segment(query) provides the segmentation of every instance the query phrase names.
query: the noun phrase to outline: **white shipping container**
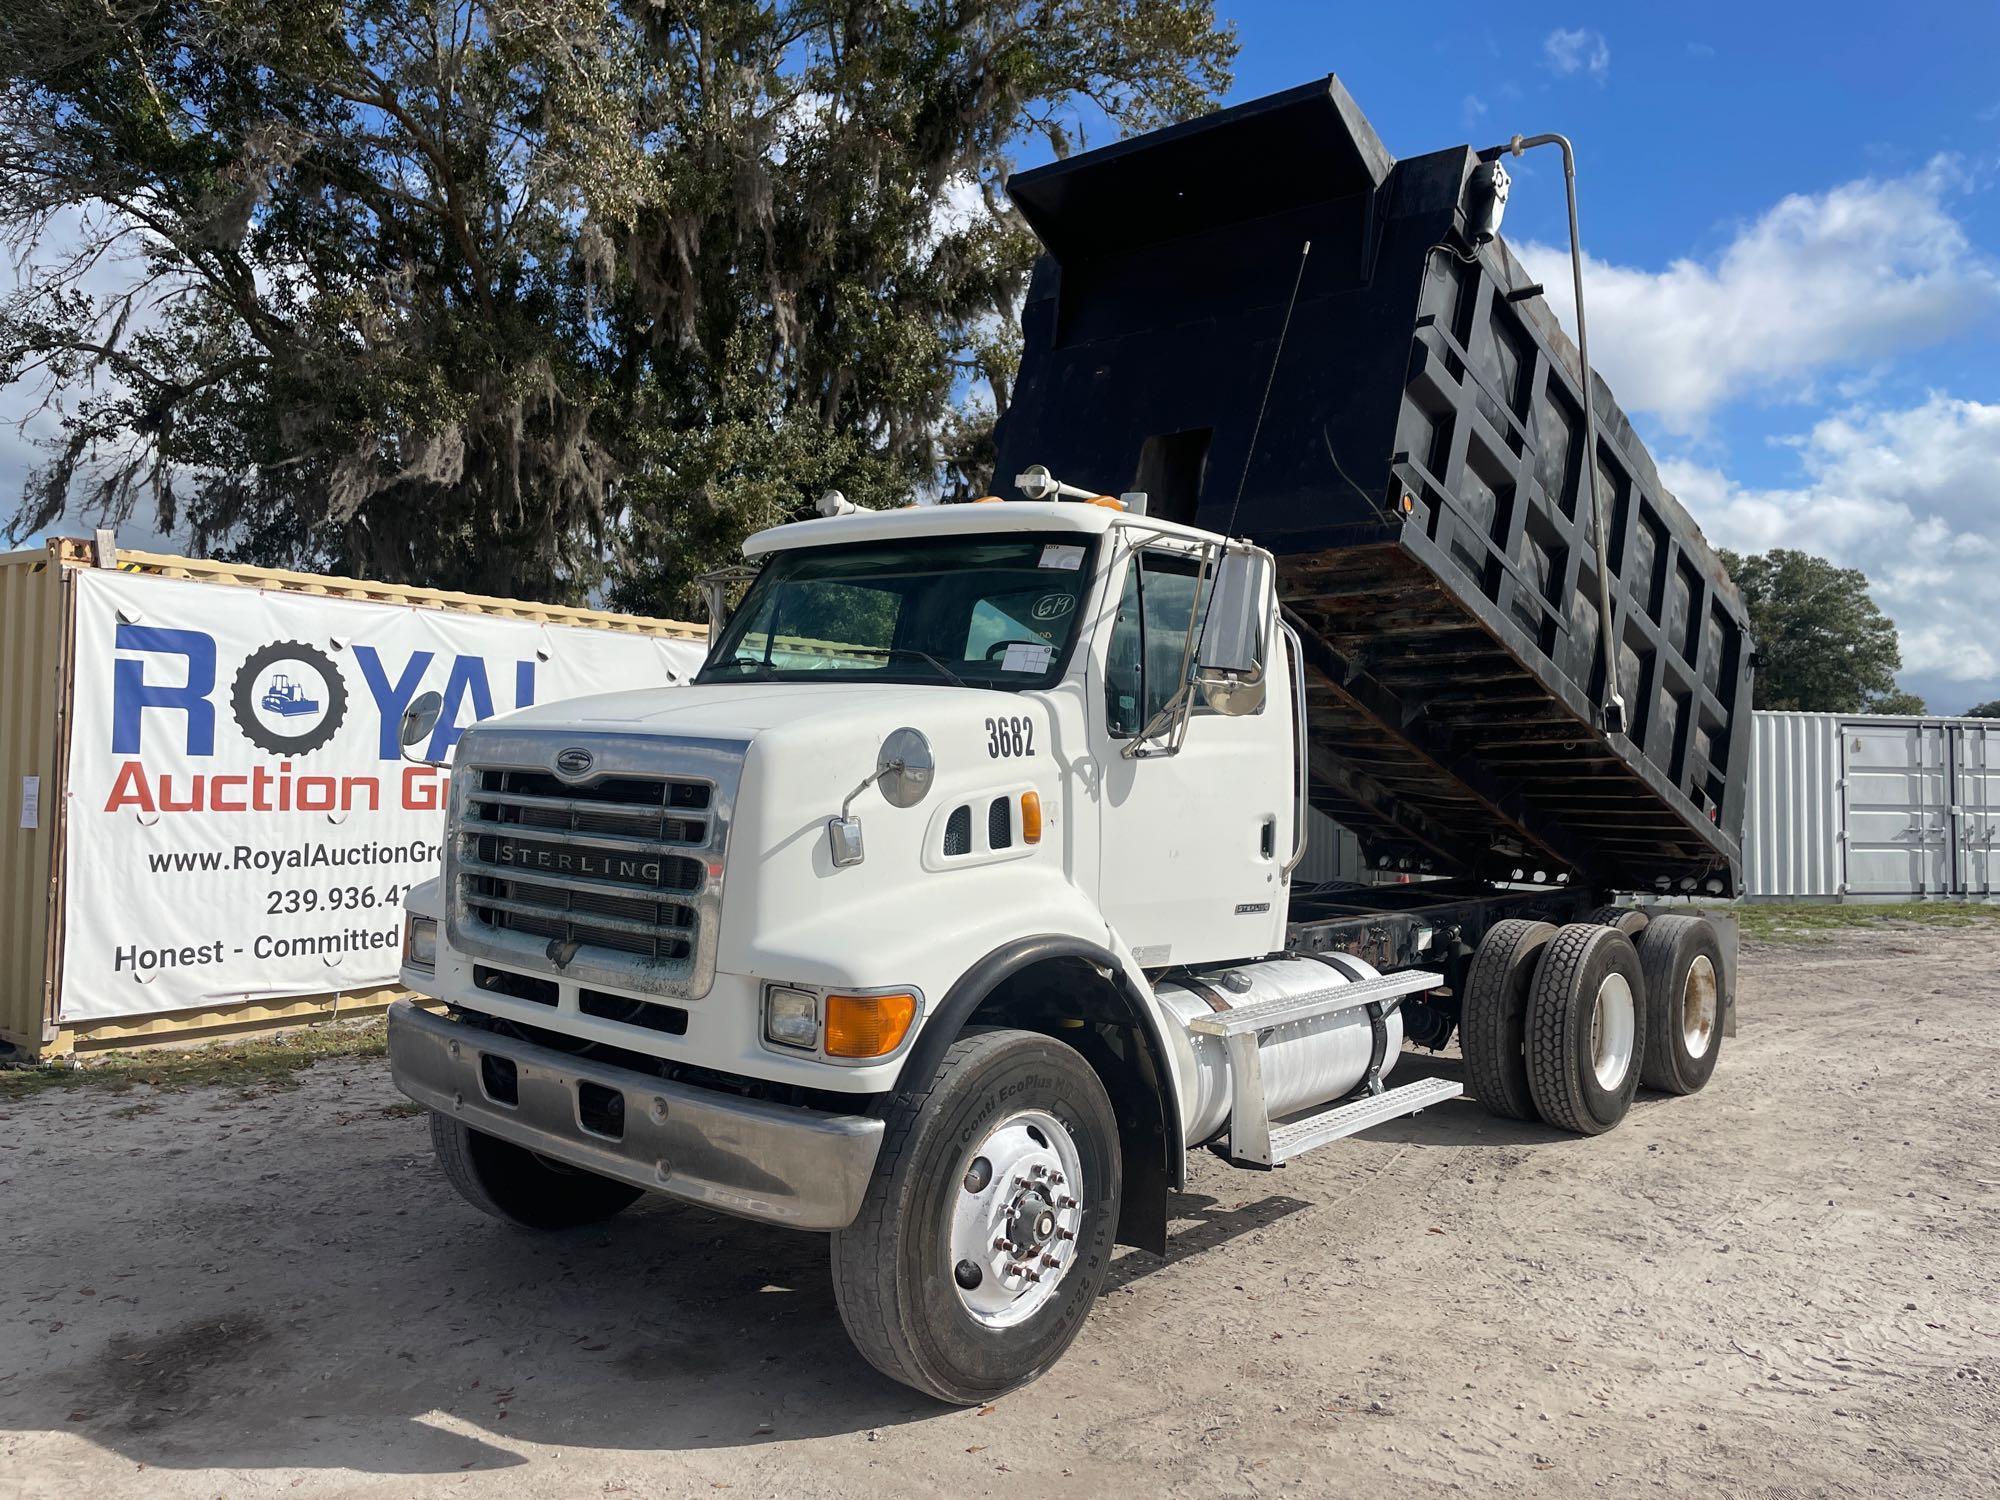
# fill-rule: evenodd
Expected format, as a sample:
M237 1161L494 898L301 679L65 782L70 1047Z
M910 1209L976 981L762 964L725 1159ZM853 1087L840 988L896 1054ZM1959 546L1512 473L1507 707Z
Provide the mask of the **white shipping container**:
M1744 837L1746 897L1751 900L1895 901L1928 899L1985 900L1994 897L1993 844L2000 827L2000 720L1758 711L1753 717L1753 748Z

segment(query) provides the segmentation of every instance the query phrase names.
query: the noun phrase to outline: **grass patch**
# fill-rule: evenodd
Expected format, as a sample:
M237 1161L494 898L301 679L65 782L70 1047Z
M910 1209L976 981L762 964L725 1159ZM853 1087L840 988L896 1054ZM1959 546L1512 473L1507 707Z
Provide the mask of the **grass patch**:
M1743 936L1753 940L1784 943L1809 941L1835 931L1871 928L1893 923L1960 929L2000 919L2000 906L1934 902L1874 904L1745 904L1728 908L1737 917Z
M0 1101L19 1099L51 1090L90 1088L111 1092L125 1092L140 1084L167 1091L216 1086L271 1090L297 1087L299 1073L324 1059L380 1057L386 1053L386 1026L380 1019L363 1024L325 1024L276 1036L212 1043L198 1048L105 1053L80 1064L0 1070Z

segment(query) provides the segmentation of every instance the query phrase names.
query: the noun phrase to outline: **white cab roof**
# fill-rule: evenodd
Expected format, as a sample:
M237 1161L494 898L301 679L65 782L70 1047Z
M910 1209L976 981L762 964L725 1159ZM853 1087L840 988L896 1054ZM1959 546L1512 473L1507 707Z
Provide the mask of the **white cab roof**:
M1015 532L1070 532L1096 537L1116 526L1128 526L1151 535L1206 541L1212 534L1180 524L1137 516L1106 506L1076 501L1000 501L996 502L912 506L890 511L868 511L791 523L752 534L743 545L744 557L754 559L784 550L916 537Z

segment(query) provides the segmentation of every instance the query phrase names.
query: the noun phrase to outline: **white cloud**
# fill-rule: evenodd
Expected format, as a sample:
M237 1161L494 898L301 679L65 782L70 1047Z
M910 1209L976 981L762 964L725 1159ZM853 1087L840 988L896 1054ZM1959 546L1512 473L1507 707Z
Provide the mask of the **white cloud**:
M1972 243L1947 202L1963 183L1956 162L1942 156L1915 174L1887 180L1862 178L1817 195L1789 195L1739 233L1712 262L1683 258L1657 272L1586 258L1585 277L1595 363L1628 409L1652 412L1676 434L1699 432L1707 415L1724 401L1750 394L1797 398L1814 371L1860 369L1888 355L1938 342L2000 307L2000 272ZM1574 328L1567 249L1528 242L1515 247L1567 327Z
M972 173L954 173L944 182L942 190L933 206L925 248L933 251L947 237L964 233L989 217L991 212L979 180Z
M1473 131L1478 129L1482 120L1489 113L1489 108L1485 101L1475 94L1467 93L1461 101L1461 118L1463 127L1468 131Z
M1996 476L2000 476L2000 406L1934 393L1919 405L1904 409L1856 408L1825 418L1802 436L1784 440L1798 452L1805 482L1794 488L1745 489L1713 468L1683 460L1662 464L1662 476L1716 544L1749 553L1784 547L1815 553L1867 573L1874 599L1897 623L1904 660L1903 682L1932 699L1935 711L1953 712L1978 699L2000 696L2000 641L1990 633L1985 605L2000 571L2000 543L1994 538Z
M1602 33L1586 28L1567 29L1557 28L1544 39L1543 49L1546 65L1560 77L1585 72L1601 81L1608 74L1610 55L1608 44Z

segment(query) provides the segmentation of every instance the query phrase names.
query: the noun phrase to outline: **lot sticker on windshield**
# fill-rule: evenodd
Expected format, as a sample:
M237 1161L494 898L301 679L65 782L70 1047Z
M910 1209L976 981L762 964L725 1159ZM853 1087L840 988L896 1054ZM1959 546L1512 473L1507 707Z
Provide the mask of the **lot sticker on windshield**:
M1040 557L1039 567L1046 569L1079 570L1085 550L1082 545L1045 544Z
M1048 644L1013 642L1007 644L1001 665L1003 671L1010 672L1039 674L1046 671L1054 651Z

